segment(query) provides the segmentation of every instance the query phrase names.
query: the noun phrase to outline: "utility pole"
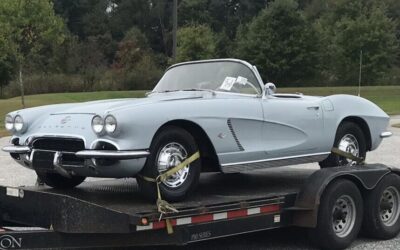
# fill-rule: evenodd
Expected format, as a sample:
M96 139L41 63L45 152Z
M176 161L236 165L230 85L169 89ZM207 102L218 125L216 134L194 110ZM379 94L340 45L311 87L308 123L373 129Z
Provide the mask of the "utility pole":
M19 66L19 80L21 95L21 101L22 107L24 110L25 106L25 102L24 89L24 85L22 75L22 64L20 61Z
M360 60L359 67L359 79L358 86L359 84L358 89L358 96L360 96L361 89L361 85L362 71L362 58L363 54L361 49L360 52L360 57L359 62Z
M177 20L178 19L177 12L178 0L173 0L173 20L172 40L173 42L172 53L172 57L175 62L177 50L177 25L178 27Z

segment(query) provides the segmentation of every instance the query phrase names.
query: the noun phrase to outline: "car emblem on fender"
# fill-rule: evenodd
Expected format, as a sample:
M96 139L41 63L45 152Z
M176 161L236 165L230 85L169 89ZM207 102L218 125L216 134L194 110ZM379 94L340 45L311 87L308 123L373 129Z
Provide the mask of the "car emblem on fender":
M71 121L71 116L68 116L64 117L63 120L62 118L60 122L61 124L65 124L70 121Z

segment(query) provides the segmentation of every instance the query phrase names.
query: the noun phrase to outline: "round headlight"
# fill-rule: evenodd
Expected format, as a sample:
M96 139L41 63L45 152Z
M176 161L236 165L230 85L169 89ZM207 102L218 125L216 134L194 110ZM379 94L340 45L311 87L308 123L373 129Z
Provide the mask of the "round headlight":
M13 130L14 126L14 121L12 116L8 115L5 118L5 128L9 131Z
M24 127L24 122L21 116L19 115L17 115L14 119L14 127L16 131L21 131Z
M93 117L92 122L92 128L94 132L98 134L102 132L104 127L104 120L99 116L97 115Z
M105 119L105 129L107 133L114 133L116 131L117 125L117 121L115 117L111 115L108 115Z

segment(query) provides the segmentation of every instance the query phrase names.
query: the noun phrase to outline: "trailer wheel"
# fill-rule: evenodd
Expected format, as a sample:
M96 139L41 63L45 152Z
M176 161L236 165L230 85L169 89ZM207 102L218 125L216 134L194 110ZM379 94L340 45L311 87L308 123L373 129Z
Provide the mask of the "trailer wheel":
M40 180L48 186L59 189L65 189L72 188L79 185L80 184L84 181L86 177L80 176L73 176L70 178L64 177L58 174L52 173L45 173L37 172L37 175Z
M345 179L340 179L333 182L327 187L322 196L318 212L317 226L309 231L310 240L315 244L325 249L342 249L348 247L356 238L360 230L363 216L363 201L360 191L354 183Z
M367 236L380 239L390 239L395 237L400 232L400 177L395 174L389 174L382 179L374 189L365 193L365 215L362 229Z
M146 177L155 178L160 174L174 167L199 150L194 138L190 133L179 127L173 126L169 126L164 128L161 132L156 135L150 147L151 154L147 159L146 163L141 173L141 175ZM159 187L163 199L170 201L178 201L184 199L188 194L194 190L198 183L200 177L201 165L201 160L198 159L189 165L161 183ZM136 178L142 193L146 198L157 199L157 191L155 183L147 181L142 178Z

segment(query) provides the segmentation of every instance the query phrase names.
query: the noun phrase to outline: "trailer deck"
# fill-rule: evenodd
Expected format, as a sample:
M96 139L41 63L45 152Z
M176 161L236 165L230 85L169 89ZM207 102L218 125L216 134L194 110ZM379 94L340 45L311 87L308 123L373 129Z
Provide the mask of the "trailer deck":
M154 203L143 198L134 179L88 181L71 190L57 190L43 186L30 186L14 188L0 186L0 210L3 227L24 226L24 230L10 230L0 233L0 248L3 240L17 248L121 247L147 245L179 245L226 236L295 225L309 227L314 227L317 219L319 199L325 187L334 179L338 177L354 178L355 183L358 179L365 190L373 189L382 177L393 171L389 167L377 164L327 169L322 170L287 167L237 174L226 174L210 173L201 175L198 191L184 201L173 204L179 212L165 215L161 219ZM167 234L165 218L170 221L174 229L173 234Z
M142 218L146 218L151 222L159 221L159 214L154 203L143 198L134 179L119 179L85 182L75 189L67 190L57 190L43 186L38 186L19 187L18 190L12 188L0 187L0 206L7 221L34 226L48 228L52 227L55 231L70 233L127 233L135 231L135 225L142 225ZM315 170L287 169L283 169L229 175L212 173L203 175L196 193L183 202L173 204L180 211L167 217L171 218L204 214L215 213L225 210L235 210L264 204L283 203L290 205L306 180ZM292 200L291 202L285 201L285 197ZM46 206L42 206L41 202L46 202Z

